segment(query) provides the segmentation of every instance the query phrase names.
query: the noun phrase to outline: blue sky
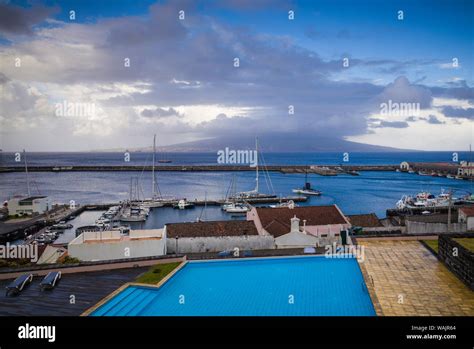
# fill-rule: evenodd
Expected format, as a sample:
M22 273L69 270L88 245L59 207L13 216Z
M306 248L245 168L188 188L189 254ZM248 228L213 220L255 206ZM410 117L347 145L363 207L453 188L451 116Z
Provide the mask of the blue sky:
M55 145L44 137L56 127L71 132L63 150L141 146L145 143L136 136L161 131L160 145L226 136L235 132L282 135L295 132L307 137L313 134L331 134L337 139L409 149L440 150L465 149L472 140L474 36L474 1L427 1L341 1L230 0L212 1L90 1L23 1L0 1L0 57L5 67L0 74L8 95L23 100L20 104L5 99L2 120L4 132L2 137L3 149L16 148L23 142L40 150L47 150ZM98 114L50 120L56 102L93 103ZM382 115L380 106L390 100L399 103L415 103L422 109L408 111L406 115ZM129 70L123 70L123 60L126 56L133 61ZM180 9L186 10L186 21L178 21L177 14ZM288 117L287 109L291 103L298 112L292 117ZM14 58L24 58L22 67L11 66ZM241 65L237 71L232 65L234 57L240 58ZM76 10L76 21L69 21L69 10ZM288 10L295 11L295 20L288 20ZM29 125L34 125L37 136L32 136ZM349 58L349 67L341 67L345 58ZM397 18L400 9L404 16L403 21ZM453 67L453 58L460 64ZM101 140L96 139L102 129Z

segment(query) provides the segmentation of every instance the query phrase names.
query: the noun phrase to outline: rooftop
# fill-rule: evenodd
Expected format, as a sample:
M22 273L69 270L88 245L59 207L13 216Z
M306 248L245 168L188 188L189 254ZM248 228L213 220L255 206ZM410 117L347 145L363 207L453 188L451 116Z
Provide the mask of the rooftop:
M368 227L366 228L375 227L383 227L383 226L378 218L375 213L368 213L370 214L349 215L347 215L347 217L351 223L352 225L362 227Z
M74 239L68 244L81 244L85 243L89 244L94 243L107 243L127 241L146 240L160 240L163 236L163 229L147 229L145 230L131 230L129 235L122 235L120 231L115 230L109 231L88 231L84 232Z
M474 216L474 206L470 207L463 207L458 210L462 212L467 216L470 216L468 217Z
M306 226L330 225L339 224L348 224L348 222L337 207L335 204L330 206L318 206L296 207L292 209L284 207L282 208L256 208L256 211L260 219L260 221L264 229L271 234L276 237L286 234L290 232L291 219L295 216L302 222L306 219Z
M39 285L44 276L35 276L32 283L17 297L10 296L6 298L3 294L0 298L0 316L78 316L91 306L95 304L124 283L134 281L137 276L146 271L149 267L140 267L136 268L120 269L95 272L89 272L69 274L63 274L59 283L51 292L41 292ZM12 280L0 280L0 289L4 290L5 288ZM76 297L76 302L72 304L69 299L72 294Z
M30 196L28 197L24 197L19 200L19 202L26 202L34 200L39 199L47 198L47 196Z
M253 221L209 221L207 222L177 223L167 224L167 237L171 238L206 237L231 236L254 235L259 235Z

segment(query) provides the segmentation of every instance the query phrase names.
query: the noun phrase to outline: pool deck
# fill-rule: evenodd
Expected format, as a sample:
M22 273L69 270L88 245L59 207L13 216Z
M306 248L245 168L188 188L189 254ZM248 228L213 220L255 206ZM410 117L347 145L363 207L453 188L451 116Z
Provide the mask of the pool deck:
M103 271L68 274L64 274L56 288L50 291L40 291L39 284L43 277L35 277L34 281L19 296L5 296L5 293L0 293L0 316L77 316L98 302L105 296L125 283L132 281L139 275L149 269L149 267L120 269ZM4 290L6 285L12 280L2 280L0 283L0 290ZM75 297L75 303L70 302L71 296Z
M359 263L363 272L373 302L378 315L391 316L474 316L474 293L441 263L419 241L366 239L358 242L365 247L365 260Z

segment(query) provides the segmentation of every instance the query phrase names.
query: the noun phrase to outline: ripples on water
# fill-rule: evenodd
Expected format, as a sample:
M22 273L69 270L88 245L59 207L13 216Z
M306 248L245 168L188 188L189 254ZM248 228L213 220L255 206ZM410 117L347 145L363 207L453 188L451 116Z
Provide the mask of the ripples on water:
M362 172L360 176L341 175L333 177L326 177L314 175L309 178L314 187L324 192L321 197L311 197L304 205L323 205L336 204L347 214L375 212L379 217L384 217L386 208L392 208L402 195L416 193L420 191L429 191L436 195L443 189L455 189L455 196L472 191L472 182L436 177L394 172ZM80 204L117 202L129 198L130 178L140 176L140 172L78 172L44 173L31 173L32 193L36 195L38 187L40 193L50 196L52 202L68 203L71 199ZM230 172L158 172L157 177L162 194L193 199L203 199L207 195L208 199L223 199L234 173ZM284 174L275 172L270 174L271 181L277 195L290 195L293 188L303 186L304 174ZM26 193L25 174L18 173L0 174L0 193L3 200L15 194ZM238 191L251 190L255 185L255 172L240 172L236 174ZM144 197L151 197L151 172L144 172L140 181ZM188 220L195 220L198 207L183 215L190 215ZM268 192L265 179L261 177L261 192ZM209 208L209 216L213 209Z

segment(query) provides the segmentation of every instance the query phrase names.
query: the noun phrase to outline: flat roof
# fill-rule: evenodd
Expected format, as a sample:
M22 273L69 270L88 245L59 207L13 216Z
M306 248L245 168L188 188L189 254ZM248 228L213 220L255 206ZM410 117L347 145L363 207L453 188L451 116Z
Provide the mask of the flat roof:
M18 202L32 201L32 200L45 198L48 196L30 196L28 197L23 198Z

